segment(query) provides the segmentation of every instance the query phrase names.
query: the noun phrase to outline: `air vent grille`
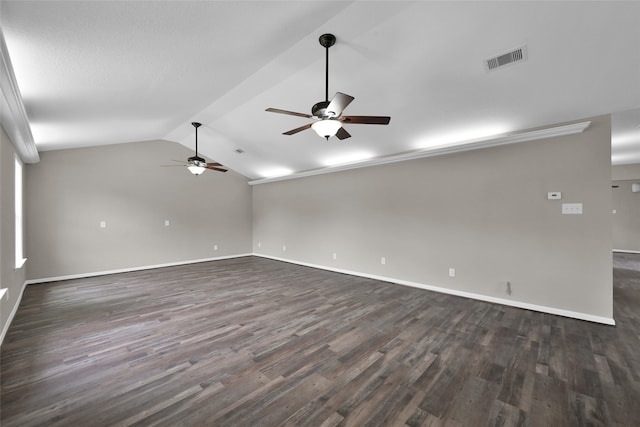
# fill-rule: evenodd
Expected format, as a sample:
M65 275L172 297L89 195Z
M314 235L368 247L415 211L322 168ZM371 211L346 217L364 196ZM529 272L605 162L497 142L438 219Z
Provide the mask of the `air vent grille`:
M486 71L492 71L499 68L519 62L521 62L527 59L527 50L526 46L523 46L498 55L497 55L484 61L484 66Z

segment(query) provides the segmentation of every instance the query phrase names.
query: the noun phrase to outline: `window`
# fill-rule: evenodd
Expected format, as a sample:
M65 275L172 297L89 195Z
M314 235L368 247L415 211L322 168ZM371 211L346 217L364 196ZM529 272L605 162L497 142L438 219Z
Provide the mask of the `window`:
M23 166L21 161L16 155L15 160L15 267L18 269L22 267L27 259L24 258L23 243Z

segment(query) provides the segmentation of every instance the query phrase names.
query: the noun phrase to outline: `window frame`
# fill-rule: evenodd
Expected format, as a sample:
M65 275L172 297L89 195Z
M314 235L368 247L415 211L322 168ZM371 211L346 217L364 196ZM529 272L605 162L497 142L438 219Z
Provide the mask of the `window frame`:
M24 256L24 165L19 157L15 154L14 169L14 205L15 223L14 221L15 233L14 247L15 253L15 269L21 269L27 260Z

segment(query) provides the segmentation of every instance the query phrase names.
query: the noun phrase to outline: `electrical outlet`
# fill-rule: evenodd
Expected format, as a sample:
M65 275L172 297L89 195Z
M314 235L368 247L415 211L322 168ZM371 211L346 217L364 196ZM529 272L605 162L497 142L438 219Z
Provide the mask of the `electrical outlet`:
M257 246L259 247L257 248L261 248L261 242L258 242Z
M333 253L333 260L336 260L337 258L337 254L335 253Z
M216 243L214 246L214 251L217 251L218 250L218 246Z
M105 229L106 227L106 221L100 221L99 225L101 227L99 228Z
M381 257L381 265L386 265L386 259L385 257Z
M449 277L455 277L456 271L455 273L455 268L449 268Z
M286 252L286 245L283 245L282 248L283 252Z
M582 203L563 203L562 206L562 214L577 214L579 215L583 213L583 207Z
M165 220L164 223L165 227L169 227L170 225L170 220Z

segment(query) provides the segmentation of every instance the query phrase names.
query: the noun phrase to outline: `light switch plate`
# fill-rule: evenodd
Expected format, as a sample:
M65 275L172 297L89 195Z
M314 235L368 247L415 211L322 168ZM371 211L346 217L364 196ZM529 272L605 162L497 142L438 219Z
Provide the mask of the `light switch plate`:
M560 192L548 192L547 196L548 200L558 200L562 198L562 193Z

